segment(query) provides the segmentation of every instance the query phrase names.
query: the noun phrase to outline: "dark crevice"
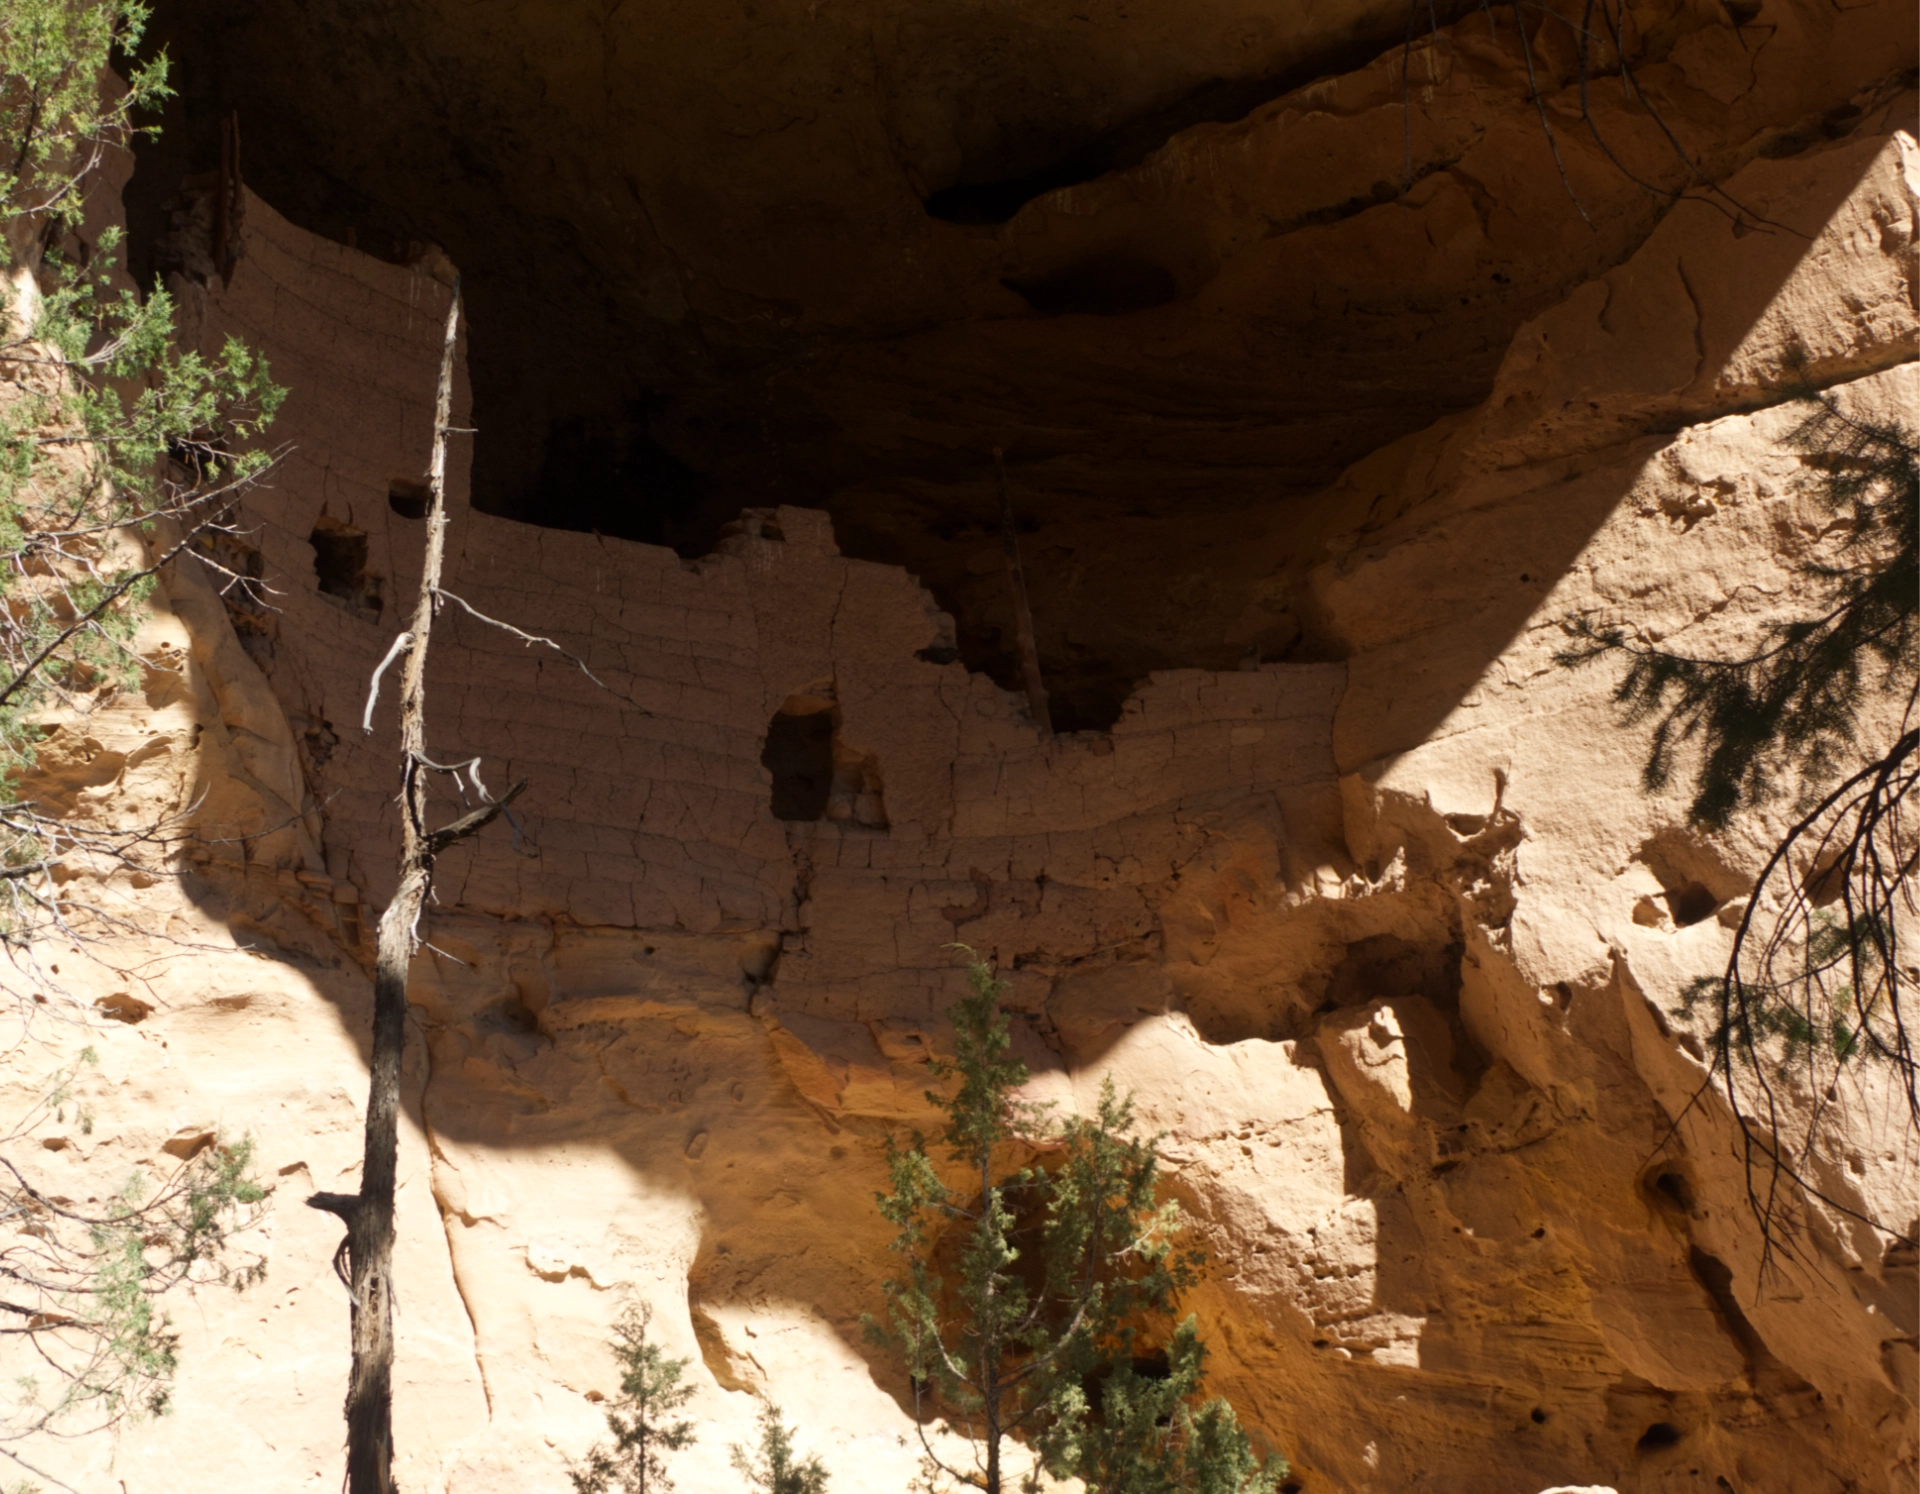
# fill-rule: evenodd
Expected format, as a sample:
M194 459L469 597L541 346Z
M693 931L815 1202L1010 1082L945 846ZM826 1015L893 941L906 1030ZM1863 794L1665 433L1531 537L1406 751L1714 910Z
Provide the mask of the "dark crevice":
M1141 163L1177 135L1197 125L1237 123L1257 109L1323 77L1343 74L1363 67L1403 40L1402 26L1377 27L1345 39L1295 66L1253 78L1211 78L1169 103L1142 114L1083 143L1037 171L996 180L961 180L930 193L923 203L929 216L963 226L1005 224L1031 201L1050 192L1091 181ZM1434 18L1445 27L1473 6L1453 0L1422 16L1423 30Z
M1042 314L1119 315L1148 309L1172 302L1178 290L1174 278L1166 268L1143 256L1125 251L1102 255L1047 276L1031 279L1010 279L1003 282Z
M1764 1372L1780 1372L1783 1368L1738 1302L1734 1289L1732 1269L1719 1259L1694 1245L1689 1248L1689 1267L1695 1278L1713 1301L1716 1313L1726 1331L1739 1347L1747 1363L1749 1375L1757 1378Z
M1666 1449L1678 1445L1684 1438L1684 1431L1674 1423L1662 1421L1650 1425L1636 1443L1636 1451L1642 1454Z
M431 501L431 486L426 482L397 478L390 481L388 497L389 508L396 516L410 520L423 519L427 514Z

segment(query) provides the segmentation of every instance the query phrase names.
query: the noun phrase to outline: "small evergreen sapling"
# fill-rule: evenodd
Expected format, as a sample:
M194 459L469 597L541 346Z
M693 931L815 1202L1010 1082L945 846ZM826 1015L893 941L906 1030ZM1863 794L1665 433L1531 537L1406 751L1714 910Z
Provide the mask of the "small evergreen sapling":
M648 1335L652 1313L651 1305L630 1303L615 1321L613 1347L622 1372L620 1391L605 1416L614 1440L596 1445L570 1474L576 1494L667 1494L674 1486L666 1470L665 1455L691 1445L696 1438L692 1421L671 1419L698 1389L681 1381L690 1359L669 1357Z
M1199 1253L1178 1245L1178 1206L1159 1201L1156 1143L1133 1137L1133 1105L1105 1081L1094 1117L1071 1117L1051 1129L1048 1109L1015 1098L1030 1072L1011 1052L1009 1023L999 1004L1005 986L977 959L969 967L970 993L954 1005L955 1059L932 1066L937 1078L959 1078L954 1094L928 1096L949 1117L939 1141L964 1171L952 1186L943 1181L920 1133L906 1147L888 1143L892 1192L877 1196L883 1215L901 1231L891 1247L905 1259L906 1275L887 1283L888 1325L869 1320L869 1333L900 1351L909 1375L927 1486L964 1485L991 1494L1038 1487L1040 1477L1104 1476L1114 1490L1203 1489L1209 1494L1264 1494L1272 1486L1224 1402L1174 1415L1175 1431L1160 1440L1140 1420L1147 1397L1129 1371L1143 1323L1164 1317L1195 1274ZM937 1408L977 1446L973 1467L952 1466L927 1434ZM1169 1409L1198 1391L1198 1337L1189 1322L1176 1337L1183 1372ZM1113 1403L1114 1424L1093 1414L1084 1388L1103 1373L1133 1400ZM1016 1478L1004 1466L1007 1439L1022 1438L1033 1451L1027 1469ZM1150 1454L1172 1482L1153 1483L1135 1466ZM1045 1149L1052 1165L1012 1166L1016 1153Z
M762 1494L826 1494L829 1478L826 1468L817 1456L799 1457L794 1447L792 1430L783 1424L779 1407L769 1400L763 1400L759 1414L759 1441L752 1451L736 1443L730 1448L732 1466L745 1478L750 1488Z

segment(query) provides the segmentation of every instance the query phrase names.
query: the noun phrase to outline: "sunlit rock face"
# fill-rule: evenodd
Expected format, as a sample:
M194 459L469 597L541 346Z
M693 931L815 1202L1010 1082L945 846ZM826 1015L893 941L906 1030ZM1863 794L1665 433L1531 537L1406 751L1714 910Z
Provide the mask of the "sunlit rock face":
M1707 653L1794 609L1792 567L1832 539L1797 481L1784 389L1812 380L1866 411L1912 408L1916 330L1910 14L1774 5L1640 15L1641 86L1721 192L1675 202L1631 183L1582 136L1573 55L1549 18L1523 12L1579 218L1543 140L1509 11L1365 60L1405 13L1330 11L1292 28L1242 9L679 12L522 5L399 19L319 6L171 23L189 69L180 138L237 104L254 187L230 285L194 259L189 203L162 251L191 341L248 337L291 388L275 485L246 499L246 541L271 609L178 575L141 642L155 668L87 725L99 801L189 808L211 846L140 906L190 947L128 943L151 1011L111 1026L89 1094L97 1130L51 1155L80 1190L211 1126L254 1131L276 1194L265 1286L190 1300L177 1414L48 1459L134 1493L335 1484L347 1334L332 1222L297 1201L353 1182L359 1151L372 916L392 890L394 721L365 694L419 578L420 499L450 265L465 273L472 317L457 388L449 590L573 654L595 674L449 608L435 634L428 719L434 749L529 786L516 820L447 856L414 976L402 1166L397 1434L406 1489L560 1492L616 1384L604 1338L623 1289L643 1294L701 1389L681 1487L721 1487L762 1392L779 1401L849 1494L902 1490L915 1474L899 1368L861 1336L890 1264L876 1210L885 1135L932 1119L925 1097L968 945L1002 969L1035 1097L1085 1108L1105 1075L1132 1091L1211 1260L1195 1293L1217 1382L1311 1491L1909 1489L1915 1476L1915 1262L1830 1209L1800 1208L1791 1263L1763 1278L1739 1146L1679 992L1721 961L1780 814L1707 838L1687 827L1683 788L1648 796L1605 671L1556 667L1563 618L1628 619ZM1917 1169L1884 1075L1863 1069L1823 1105L1833 1198L1907 1225ZM1048 677L1085 730L1042 738L1002 666L993 445L1008 452ZM1629 172L1676 190L1688 174L1602 64L1591 107ZM610 466L544 469L569 419L609 433Z

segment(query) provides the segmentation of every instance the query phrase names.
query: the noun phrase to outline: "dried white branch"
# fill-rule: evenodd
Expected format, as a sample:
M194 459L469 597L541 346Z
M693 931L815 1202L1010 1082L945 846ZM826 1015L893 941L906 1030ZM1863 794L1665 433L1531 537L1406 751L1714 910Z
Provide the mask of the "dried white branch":
M416 761L430 770L452 776L465 803L465 790L461 783L462 775L467 775L482 803L493 803L493 797L479 776L479 766L482 760L479 756L454 764L440 764L420 754L416 754Z
M396 638L372 675L369 695L363 716L363 733L371 734L373 727L373 717L378 701L382 678L389 667L413 642L412 631L403 631Z
M571 662L590 680L602 689L640 710L644 716L652 714L627 695L609 686L596 675L585 662L549 638L528 633L510 624L482 613L456 594L441 588L435 588L436 598L454 602L477 620L511 634L529 646L537 644L550 648Z

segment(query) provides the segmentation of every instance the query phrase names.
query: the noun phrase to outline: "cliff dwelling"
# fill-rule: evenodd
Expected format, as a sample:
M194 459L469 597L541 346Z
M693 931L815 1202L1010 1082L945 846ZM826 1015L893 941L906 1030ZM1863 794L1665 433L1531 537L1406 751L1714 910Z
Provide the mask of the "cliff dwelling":
M66 977L87 1017L37 1041L98 1051L76 1088L93 1120L33 1163L64 1194L245 1132L264 1180L260 1282L182 1297L172 1414L32 1451L46 1477L127 1494L338 1487L349 1342L338 1221L301 1200L359 1187L379 918L397 895L399 753L398 657L442 480L448 545L424 690L435 778L434 814L450 820L525 780L507 813L441 855L407 982L395 1239L394 1469L409 1492L561 1494L619 1390L608 1324L636 1298L692 1384L700 1437L671 1464L683 1490L738 1487L727 1453L773 1399L846 1494L920 1488L911 1378L861 1325L886 1302L888 1146L927 1129L972 956L997 971L1028 1098L1087 1115L1107 1077L1128 1093L1204 1260L1181 1300L1207 1335L1209 1385L1287 1466L1286 1494L1772 1494L1911 1490L1917 1476L1916 1140L1895 1065L1843 1064L1768 1091L1809 1148L1774 1231L1755 1222L1751 1138L1695 986L1724 968L1797 801L1789 794L1703 827L1687 769L1650 782L1648 731L1620 707L1618 659L1565 668L1570 628L1621 629L1695 655L1741 654L1804 604L1804 566L1830 543L1795 435L1818 394L1867 421L1920 409L1914 14L1893 0L1631 0L1517 5L1008 0L157 1L147 42L171 56L174 94L92 191L85 234L123 222L132 281L170 291L182 348L248 344L288 394L265 440L279 464L236 500L218 564L167 568L135 641L143 671L41 753L46 802L191 826L163 870L126 892L115 958ZM1866 697L1855 737L1869 757L1907 731L1905 686ZM431 475L442 340L459 294L444 480ZM56 1060L24 1045L7 1080L23 1097ZM1832 860L1794 871L1819 906Z

